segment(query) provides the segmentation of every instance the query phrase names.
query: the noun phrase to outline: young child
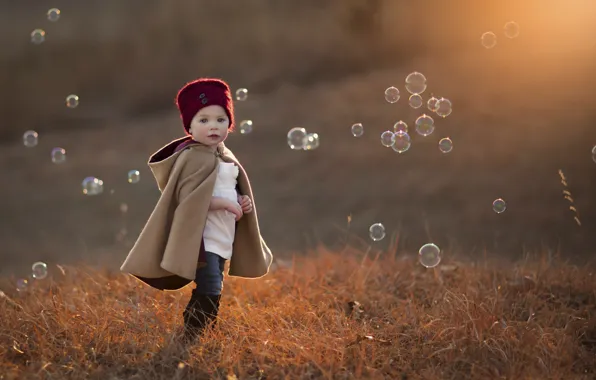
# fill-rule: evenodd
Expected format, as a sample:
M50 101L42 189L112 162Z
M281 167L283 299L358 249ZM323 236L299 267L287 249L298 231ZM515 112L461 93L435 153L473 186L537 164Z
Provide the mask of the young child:
M194 281L197 285L183 314L185 338L194 339L218 314L226 260L231 260L228 275L249 278L258 278L268 273L272 258L272 253L261 236L251 186L246 172L232 153L223 143L234 127L233 103L229 86L219 79L204 78L188 83L179 91L176 101L187 136L170 142L151 156L148 164L157 182L161 195L138 239L121 267L121 271L132 275L149 285L160 290L177 290Z

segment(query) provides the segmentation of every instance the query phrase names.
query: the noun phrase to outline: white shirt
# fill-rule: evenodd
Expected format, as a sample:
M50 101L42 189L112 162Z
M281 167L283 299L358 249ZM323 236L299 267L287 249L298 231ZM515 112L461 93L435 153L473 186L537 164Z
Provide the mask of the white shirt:
M236 223L235 216L232 212L225 210L210 210L207 215L207 219L203 234L205 250L216 254L225 259L230 259L232 255L232 250L235 233L235 229ZM239 169L234 163L219 161L217 176L213 192L213 197L220 197L228 199L236 203L238 194L236 190L237 180Z

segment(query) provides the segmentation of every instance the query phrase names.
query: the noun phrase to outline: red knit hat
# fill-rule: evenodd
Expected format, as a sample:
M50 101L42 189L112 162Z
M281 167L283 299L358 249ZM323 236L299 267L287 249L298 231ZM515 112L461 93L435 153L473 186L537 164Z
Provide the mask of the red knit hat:
M234 117L233 102L230 88L225 82L219 79L211 78L201 78L186 84L178 93L176 99L176 104L179 110L185 131L189 135L190 124L195 115L203 108L212 105L219 105L224 109L230 121L228 131L234 131Z

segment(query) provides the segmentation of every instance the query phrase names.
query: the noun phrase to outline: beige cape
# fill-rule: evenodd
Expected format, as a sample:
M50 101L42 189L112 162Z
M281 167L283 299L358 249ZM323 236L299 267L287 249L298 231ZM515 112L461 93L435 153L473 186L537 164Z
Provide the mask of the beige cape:
M151 215L120 269L124 272L132 275L151 286L161 290L173 290L182 288L194 280L200 252L204 250L203 243L203 232L217 175L218 155L225 162L231 162L239 166L238 185L240 194L248 195L253 202L253 212L246 214L237 222L232 254L228 275L249 278L257 278L267 274L272 261L272 253L261 236L257 216L257 210L247 174L230 150L222 142L215 153L207 146L190 141L191 137L184 137L171 142L152 155L148 164L157 182L161 195ZM183 143L190 144L180 151L176 152L176 147Z

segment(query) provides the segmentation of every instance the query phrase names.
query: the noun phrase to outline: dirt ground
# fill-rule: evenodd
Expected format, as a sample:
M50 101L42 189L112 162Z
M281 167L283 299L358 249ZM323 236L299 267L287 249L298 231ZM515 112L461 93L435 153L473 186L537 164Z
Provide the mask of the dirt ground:
M549 40L500 39L496 49L483 49L475 33L470 41L450 51L430 50L412 55L388 55L367 65L338 61L324 65L326 74L297 76L271 83L265 80L250 81L250 68L242 67L242 74L231 74L233 85L253 82L247 102L236 102L237 120L252 119L255 127L251 135L231 134L227 143L247 169L253 185L263 234L276 255L282 255L307 249L319 242L332 246L345 240L346 232L367 239L369 225L381 221L389 234L399 233L401 249L410 254L431 240L448 254L481 260L488 253L520 258L523 252L551 252L573 260L592 257L596 240L596 164L589 153L596 142L595 60L594 47L584 40L578 42L576 33ZM110 99L97 96L90 106L82 95L81 107L65 117L32 122L9 120L15 127L3 134L2 147L0 202L1 275L25 272L32 262L69 263L79 260L119 267L160 195L145 162L151 153L183 132L172 100L183 76L168 82L156 108L145 102L141 112L110 105ZM411 126L423 110L409 109L403 83L406 75L414 70L426 74L429 86L424 99L432 93L453 100L453 114L443 120L435 115L436 131L425 138L412 132L412 149L401 155L380 145L380 134L402 118ZM291 151L286 142L286 131L298 125L320 135L322 145L315 151ZM98 197L84 196L80 184L87 175L102 178L106 191ZM30 126L41 126L39 145L29 150L22 145L21 135ZM383 100L384 88L393 85L400 87L403 96L396 105ZM50 163L50 150L57 146L67 149L67 162L61 166ZM448 155L438 152L437 140L449 135L455 147ZM365 125L365 135L358 139L350 135L350 126L357 121ZM507 201L507 210L502 214L493 213L491 204L497 197ZM578 225L562 191L569 190L582 225ZM127 184L127 172L133 168L141 172L140 183ZM10 85L31 81L18 75ZM186 81L203 74L185 72ZM567 187L562 184L559 169L565 174ZM388 238L374 245L386 245ZM292 64L300 65L299 56Z

